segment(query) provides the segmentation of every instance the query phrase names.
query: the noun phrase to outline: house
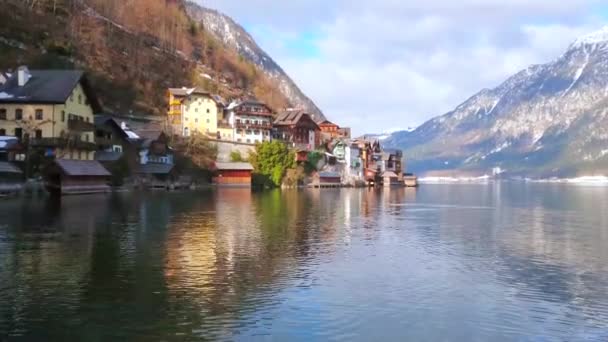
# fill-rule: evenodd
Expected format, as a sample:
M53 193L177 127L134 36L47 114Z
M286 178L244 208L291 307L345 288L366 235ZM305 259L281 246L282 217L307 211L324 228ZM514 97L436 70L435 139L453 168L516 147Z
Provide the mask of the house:
M321 139L323 142L327 142L339 137L339 126L335 124L328 120L324 120L317 123L320 129L321 133Z
M18 138L11 136L0 136L0 161L17 162L21 162L25 161L25 156L26 150L22 143L20 143Z
M345 141L340 139L338 139L331 141L328 145L328 146L332 155L335 156L337 162L340 163L346 163L346 149L348 145Z
M358 144L354 142L350 142L345 148L345 159L344 157L346 163L345 168L345 173L351 183L355 184L358 180L359 181L363 179L363 163L361 155L361 150Z
M169 138L162 129L151 124L140 129L137 129L133 131L139 138L138 143L138 158L139 164L144 165L150 163L174 165L174 155L173 151L169 145Z
M141 138L128 126L126 122L114 117L105 115L95 115L95 142L98 148L94 158L105 166L109 166L119 160L124 156L131 169L137 165L138 155L138 150L139 142Z
M341 186L342 182L340 173L336 172L325 171L321 171L316 173L313 177L312 187L337 187Z
M338 137L344 139L351 139L351 128L347 127L340 127L338 130Z
M395 173L402 180L403 169L402 167L403 153L401 150L393 149L384 149L382 152L382 157L381 170L382 172L391 171Z
M220 133L222 140L227 140L230 136L234 142L255 143L271 140L271 136L273 117L273 110L265 104L255 100L249 100L241 102L234 102L227 107L227 113L226 118L217 125L232 131L230 133L224 132Z
M315 149L319 146L321 137L320 134L321 130L315 121L313 120L311 115L301 110L288 110L279 114L279 115L274 122L272 137L277 140L282 141L294 147L310 151Z
M216 138L218 131L218 119L221 118L223 110L221 103L216 102L217 97L206 91L199 88L187 88L169 88L167 93L169 106L168 111L168 124L173 135L187 137L191 135L195 132L198 132L212 138Z
M93 114L99 111L100 107L87 79L82 71L74 70L30 70L26 67L22 66L8 78L4 78L0 85L0 136L14 136L22 142L40 150L47 156L59 159L93 160L95 152Z
M0 194L13 193L17 193L22 190L23 180L23 172L16 166L12 163L5 161L0 161Z
M383 185L385 187L405 186L402 180L399 179L403 177L401 177L397 176L399 175L392 171L385 171L382 173Z
M48 190L51 194L62 195L79 194L104 193L110 191L109 180L111 175L99 162L94 161L57 159L50 166L45 169L44 174L45 184Z
M253 167L250 163L216 163L217 176L213 178L213 183L219 186L226 187L251 187Z

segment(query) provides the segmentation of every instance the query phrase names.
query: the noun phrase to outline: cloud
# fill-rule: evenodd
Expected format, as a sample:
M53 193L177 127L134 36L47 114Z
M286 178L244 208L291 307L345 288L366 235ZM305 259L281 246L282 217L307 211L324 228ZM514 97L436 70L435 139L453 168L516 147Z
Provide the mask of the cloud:
M238 0L210 0L201 4L210 7L216 7L252 29L254 37L331 119L342 125L351 126L355 133L378 132L420 124L431 117L445 113L481 89L496 86L512 74L530 65L547 62L559 56L575 38L600 26L603 20L596 15L601 2L592 0L460 0L406 0L347 1L295 0L287 1L253 0L246 2ZM299 43L306 48L296 48Z

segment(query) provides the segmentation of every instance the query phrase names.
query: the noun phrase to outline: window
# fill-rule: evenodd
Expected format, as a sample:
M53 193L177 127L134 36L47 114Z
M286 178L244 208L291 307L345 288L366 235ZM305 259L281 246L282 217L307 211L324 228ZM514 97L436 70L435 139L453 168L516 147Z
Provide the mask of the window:
M86 117L85 120L87 123L90 122L89 119L89 117Z
M208 109L205 111L209 114L210 113L210 109Z
M7 110L3 108L1 109L0 110L0 120L7 120Z
M198 118L197 119L196 117L195 122L198 123Z
M81 104L82 104L82 96L80 95L78 95L78 103Z
M62 111L61 114L61 121L64 122L65 122L65 111Z
M18 108L18 109L15 110L15 120L23 120L23 110Z
M0 136L6 136L6 130L4 129L0 129Z
M42 137L42 130L39 130L39 129L35 131L35 138L37 139L41 139Z
M87 134L85 134L85 141L88 142L89 142L89 135Z
M208 120L207 118L206 123L209 124L210 122L209 118Z
M84 151L79 151L78 154L78 158L79 160L83 160L82 152Z
M20 139L23 137L23 132L22 128L15 128L14 131L14 136Z
M35 119L38 120L43 120L43 110L41 109L36 109L35 114Z
M73 102L74 100L74 96L72 93L70 96L70 102Z

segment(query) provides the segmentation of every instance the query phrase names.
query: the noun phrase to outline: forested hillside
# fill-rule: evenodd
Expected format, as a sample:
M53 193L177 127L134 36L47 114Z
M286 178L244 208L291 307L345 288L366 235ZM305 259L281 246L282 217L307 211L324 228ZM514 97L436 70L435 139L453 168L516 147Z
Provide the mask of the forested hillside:
M34 68L78 68L87 71L105 109L109 111L124 113L162 115L165 110L165 92L167 87L199 85L228 98L244 96L256 96L278 110L290 103L277 89L277 85L235 52L225 47L186 14L183 2L178 0L1 0L0 23L0 69L5 71L24 64Z

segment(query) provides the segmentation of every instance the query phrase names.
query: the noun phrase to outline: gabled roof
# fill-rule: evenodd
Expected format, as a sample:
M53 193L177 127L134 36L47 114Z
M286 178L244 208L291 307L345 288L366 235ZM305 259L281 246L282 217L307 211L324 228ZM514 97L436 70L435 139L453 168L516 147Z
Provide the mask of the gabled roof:
M249 171L253 171L254 169L252 165L250 163L242 162L229 163L217 162L215 165L217 170L230 170Z
M398 175L391 171L385 171L382 175L382 177L387 177L394 178L398 177Z
M70 160L63 159L59 159L54 162L63 172L65 174L69 176L110 176L110 173L97 161Z
M274 123L274 125L281 126L286 126L295 125L301 120L305 117L309 118L311 122L318 126L313 120L311 115L304 111L300 110L289 110L279 114Z
M192 94L204 95L211 96L211 93L199 87L194 87L196 88L170 88L168 89L169 93L175 96L188 96Z
M5 162L4 161L0 162L0 173L4 173L21 174L23 173L20 169L13 164L9 162Z
M52 104L64 104L72 93L77 84L81 84L89 102L95 112L102 111L96 97L91 89L83 71L77 70L29 70L31 76L25 85L21 87L18 84L18 72L13 73L10 79L4 84L0 86L0 93L4 94L0 98L0 103L9 103L14 104L23 103Z

